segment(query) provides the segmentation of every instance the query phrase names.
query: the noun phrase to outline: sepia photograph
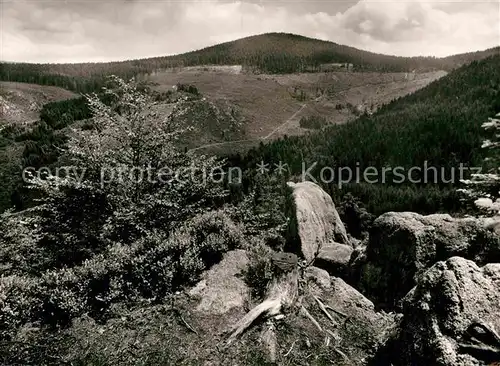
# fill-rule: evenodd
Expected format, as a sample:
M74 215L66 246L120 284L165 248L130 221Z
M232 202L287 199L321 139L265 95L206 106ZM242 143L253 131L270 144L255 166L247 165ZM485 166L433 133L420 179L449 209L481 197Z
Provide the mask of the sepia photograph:
M0 0L0 366L464 366L500 366L500 0Z

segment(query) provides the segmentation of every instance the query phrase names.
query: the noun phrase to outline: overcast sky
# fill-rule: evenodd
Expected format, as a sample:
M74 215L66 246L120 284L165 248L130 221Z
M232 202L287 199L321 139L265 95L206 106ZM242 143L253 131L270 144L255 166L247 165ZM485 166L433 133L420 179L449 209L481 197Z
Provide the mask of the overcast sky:
M6 61L45 62L73 62L118 60L175 54L246 36L268 32L289 32L332 41L375 52L405 56L424 55L441 56L484 49L500 45L500 0L467 1L417 0L393 1L367 0L318 0L314 1L278 0L250 0L246 1L208 0L174 1L170 0L0 0L1 34L0 59Z

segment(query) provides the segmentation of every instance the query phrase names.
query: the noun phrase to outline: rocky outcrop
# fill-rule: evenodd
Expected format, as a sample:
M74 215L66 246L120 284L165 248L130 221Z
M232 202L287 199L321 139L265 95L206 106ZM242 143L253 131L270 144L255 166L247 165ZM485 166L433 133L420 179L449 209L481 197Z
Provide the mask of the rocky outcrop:
M334 332L335 336L335 347L343 353L346 357L339 358L337 354L338 361L345 359L339 364L354 365L366 365L368 361L374 357L378 349L384 348L386 344L397 330L398 318L395 314L389 314L382 312L376 312L374 304L355 289L338 277L331 277L329 289L324 289L319 296L327 307L337 323L337 326Z
M488 264L480 269L474 262L458 257L453 257L445 261L438 262L420 277L417 285L403 300L403 318L400 337L393 353L396 357L391 361L396 365L488 365L500 360L500 283L500 264Z
M305 182L295 183L289 182L288 184L293 190L293 196L295 201L298 232L301 244L301 252L307 262L311 262L317 255L322 268L334 272L339 268L343 268L348 264L352 250L344 225L341 220L331 197L315 183L311 182Z
M304 278L310 285L317 286L320 291L326 291L331 289L331 280L330 276L327 271L317 267L312 266L305 268L304 274Z
M221 262L213 266L209 271L205 272L203 278L194 288L189 291L189 295L201 298L197 306L195 310L212 314L224 314L234 308L242 308L250 298L250 294L248 286L239 276L248 267L249 261L246 251L242 250L235 250L225 254Z
M268 361L283 364L296 357L304 360L305 364L317 364L334 361L340 365L364 365L375 356L377 350L384 347L397 328L398 319L396 315L376 311L373 303L341 279L330 275L326 270L311 265L298 270L297 257L290 253L271 253L271 260L274 271L283 276L272 279L266 299L248 312L247 306L255 302L249 297L250 291L239 275L243 271L248 271L248 254L241 249L225 253L223 260L204 273L202 282L188 292L189 311L184 310L179 313L179 322L192 337L212 337L221 341L219 332L223 331L225 347L234 348L235 355L247 352L250 345L264 357L258 362ZM296 294L287 300L278 294L291 291ZM180 293L176 306L184 304ZM257 318L263 320L253 325L252 321ZM216 329L210 328L210 324L216 325ZM286 286L293 283L293 289Z
M330 197L314 183L293 184L297 211L297 219L302 252L306 260L314 260L314 266L304 266L293 253L270 253L274 277L267 288L265 299L249 311L246 307L253 303L248 286L240 276L249 266L248 254L242 250L228 252L220 262L205 273L201 282L189 292L195 302L193 319L218 319L218 327L230 333L225 345L239 347L238 341L255 343L268 361L281 363L293 352L304 354L319 352L321 346L328 350L328 359L351 365L490 365L500 360L500 264L486 264L500 259L499 240L488 221L474 218L455 219L447 215L424 216L413 213L387 213L375 220L368 238L355 242L347 236ZM397 309L401 314L378 311L373 301ZM347 273L358 277L347 276L346 281L332 274ZM261 330L245 333L256 325ZM256 319L268 321L253 324ZM351 284L363 286L356 290Z
M417 277L439 260L445 260L453 256L459 256L473 260L480 265L489 262L500 262L500 246L498 236L486 228L483 220L471 218L455 219L448 215L437 214L425 216L409 212L389 212L378 217L373 224L365 253L357 253L357 264L359 271L356 281L363 293L380 305L392 308L396 306L398 302L416 283Z

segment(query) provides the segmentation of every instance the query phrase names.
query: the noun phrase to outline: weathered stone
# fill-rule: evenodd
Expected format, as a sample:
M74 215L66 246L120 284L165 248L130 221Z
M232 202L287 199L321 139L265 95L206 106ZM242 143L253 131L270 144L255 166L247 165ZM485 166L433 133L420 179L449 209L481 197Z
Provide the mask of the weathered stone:
M206 312L213 314L223 314L234 308L243 307L250 297L250 291L243 279L236 277L248 267L249 261L247 254L244 250L235 250L225 254L221 262L213 266L209 271L205 272L204 277L194 288L190 290L189 294L193 296L200 296L202 301L197 305L196 310Z
M417 277L436 262L455 256L461 256L475 261L481 265L489 261L500 261L500 250L499 237L485 227L483 220L473 218L455 219L448 215L437 214L425 216L409 212L389 212L376 219L371 230L364 259L365 263L360 267L359 280L359 288L369 297L382 306L392 307L396 306L398 301L416 284Z
M331 279L329 273L326 271L317 267L311 266L306 268L304 272L304 278L306 281L315 283L322 290L329 290L331 287Z
M297 183L289 182L288 184L293 190L293 195L296 207L296 215L298 227L298 232L301 243L301 250L304 257L308 262L313 260L315 256L319 251L335 244L349 244L346 230L339 216L332 199L329 195L316 184L312 182L303 182Z
M495 337L483 329L474 341L471 337L471 332L478 321L497 334L500 332L500 264L489 264L480 269L474 262L458 257L452 257L446 261L437 263L420 277L417 285L403 300L403 310L404 316L401 326L401 336L396 346L398 351L392 363L399 365L471 365L490 364L495 361L500 361L500 337L495 341ZM486 346L490 351L478 351L477 345Z
M351 258L353 251L353 247L343 244L334 244L325 247L321 249L316 259L315 264L318 267L326 270L333 275L341 275L345 274Z
M355 289L341 279L336 277L331 277L331 289L323 292L320 296L323 302L331 310L328 310L338 324L335 331L337 336L336 343L336 348L343 350L347 357L346 364L353 365L366 365L370 359L372 359L380 348L385 347L385 344L393 337L393 333L397 332L398 316L375 311L374 304ZM321 324L325 324L322 319Z

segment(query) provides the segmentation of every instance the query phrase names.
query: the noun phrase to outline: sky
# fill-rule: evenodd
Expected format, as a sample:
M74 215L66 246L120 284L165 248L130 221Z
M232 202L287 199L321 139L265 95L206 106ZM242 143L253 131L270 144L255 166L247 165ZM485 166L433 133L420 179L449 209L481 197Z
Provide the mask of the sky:
M374 0L311 0L307 1L287 0L253 0L243 1L207 0L0 0L0 60L7 61L44 63L93 62L132 59L176 54L247 36L269 32L288 32L331 41L379 53L406 56L428 55L441 56L480 50L500 45L500 0L467 1L419 0L388 1Z

